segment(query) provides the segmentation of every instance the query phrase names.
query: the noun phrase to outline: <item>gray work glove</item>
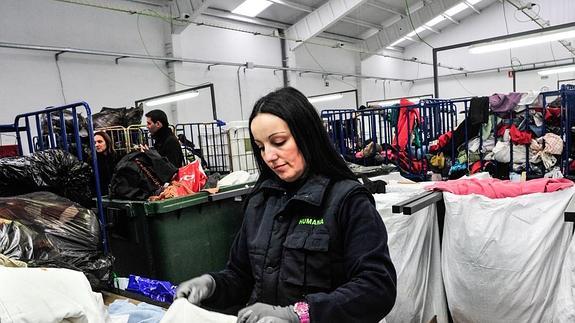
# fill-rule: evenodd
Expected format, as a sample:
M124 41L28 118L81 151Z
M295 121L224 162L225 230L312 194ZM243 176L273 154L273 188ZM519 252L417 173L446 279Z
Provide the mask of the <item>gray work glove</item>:
M238 316L237 323L299 323L299 318L293 309L292 305L284 307L280 306L274 306L262 303L256 303L243 309L238 312Z
M211 275L205 274L203 275L184 282L180 283L176 291L176 298L185 298L191 303L197 305L202 301L213 295L216 286L214 278Z

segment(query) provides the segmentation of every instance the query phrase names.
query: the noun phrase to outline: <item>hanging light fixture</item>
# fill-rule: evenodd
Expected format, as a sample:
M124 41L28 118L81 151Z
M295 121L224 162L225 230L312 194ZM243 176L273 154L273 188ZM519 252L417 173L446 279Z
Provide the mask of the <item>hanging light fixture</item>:
M247 0L231 11L232 13L241 15L245 16L254 17L264 10L272 4L272 2L265 0Z
M150 107L164 104L183 100L196 97L199 95L199 91L193 91L191 92L183 93L164 97L156 99L154 99L145 102L145 105Z
M562 67L559 67L546 69L538 71L538 74L541 76L546 76L556 74L566 73L571 72L575 72L575 66L566 66Z
M478 54L499 51L545 43L573 38L575 38L575 29L569 30L562 30L550 32L534 34L529 36L514 38L516 39L510 39L472 46L469 48L469 52L473 54Z
M334 93L336 94L332 94L316 96L308 98L308 101L313 104L319 102L337 100L343 98L343 94L341 93Z

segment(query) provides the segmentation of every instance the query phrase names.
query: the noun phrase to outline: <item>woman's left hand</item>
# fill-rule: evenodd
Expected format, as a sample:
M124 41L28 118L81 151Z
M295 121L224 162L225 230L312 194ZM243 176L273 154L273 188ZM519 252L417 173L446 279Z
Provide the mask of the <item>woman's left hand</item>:
M239 311L238 316L237 323L299 323L299 318L291 306L282 307L280 306L274 306L262 303L256 303Z

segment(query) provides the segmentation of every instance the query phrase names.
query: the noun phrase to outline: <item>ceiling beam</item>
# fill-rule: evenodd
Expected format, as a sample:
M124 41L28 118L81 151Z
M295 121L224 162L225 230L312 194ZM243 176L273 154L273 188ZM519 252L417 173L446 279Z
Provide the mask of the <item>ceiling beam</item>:
M296 48L304 42L319 34L343 18L359 6L368 0L329 0L329 1L313 11L287 29L286 34L288 39L297 40L293 49Z
M249 17L235 14L226 10L211 8L207 8L201 15L207 16L221 18L238 22L243 22L261 26L274 28L277 29L287 29L291 25L283 23L255 17Z
M273 3L282 5L293 9L302 11L307 12L311 12L316 9L314 8L306 5L295 3L291 1L287 0L268 0Z
M173 16L191 21L195 21L209 6L214 0L173 0L171 3L171 11Z
M461 2L461 0L438 0L430 3L421 1L411 7L410 5L411 19L399 17L395 17L395 19L400 18L396 22L388 26L384 29L362 42L361 47L364 50L368 52L377 52L388 46L395 41L405 36L414 29L410 22L417 28L422 25L441 14L451 7ZM412 9L420 7L415 11Z
M293 9L309 13L313 12L316 8L309 6L294 3L290 1L282 0L268 0L271 2ZM372 29L382 30L383 26L365 21L349 17L345 17L340 20L346 22L347 22L352 24L368 28L374 28Z
M388 5L378 1L374 1L376 2L368 2L367 5L384 11L395 14L396 15L405 16L406 14L405 10L397 9L398 8L393 8Z
M280 22L261 18L253 17L248 17L234 14L226 10L211 8L209 8L203 12L201 16L210 17L214 17L227 20L234 22L240 22L266 27L277 29L287 29L291 25ZM345 43L358 43L362 39L350 37L338 34L324 32L320 34L319 33L318 37Z

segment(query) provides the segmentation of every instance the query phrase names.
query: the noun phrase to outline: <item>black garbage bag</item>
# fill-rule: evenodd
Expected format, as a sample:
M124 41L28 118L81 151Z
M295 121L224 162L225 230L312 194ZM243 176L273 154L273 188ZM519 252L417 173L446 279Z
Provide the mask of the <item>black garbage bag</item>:
M102 107L101 111L92 115L93 128L97 129L115 126L123 126L124 122L123 120L126 112L126 108L124 107L120 108L116 108Z
M164 157L160 156L155 150L148 150L144 152L133 152L125 156L119 161L114 170L114 174L111 180L110 189L110 198L114 199L137 200L145 200L150 196L159 194L165 183L169 183L178 169Z
M104 256L101 250L101 244L99 223L97 217L91 210L84 208L78 204L50 192L36 192L24 195L0 198L0 252L10 258L24 261L30 266L43 266L67 268L84 271L94 286L109 282L113 259L111 256Z
M0 196L12 196L37 191L42 180L33 172L32 161L27 157L8 157L0 159Z
M140 105L137 107L133 107L125 110L124 125L122 126L127 127L133 125L137 125L142 124L143 111L143 107L144 106Z
M55 149L36 152L29 156L5 158L0 159L0 196L11 196L41 191L49 191L72 200L87 207L91 206L91 189L90 185L92 176L92 168L87 164L78 160L75 156L62 150Z
M140 107L136 107L126 108L127 107L115 108L103 107L100 112L92 115L93 124L93 128L96 129L111 127L116 126L120 126L127 127L131 125L138 125L142 123L143 107L139 106Z
M73 120L73 116L72 112L67 110L63 110L64 121L66 129L66 133L69 137L73 132L74 126ZM53 134L54 132L58 138L61 133L61 127L60 120L61 118L60 111L50 113L52 122ZM88 134L88 130L86 118L80 114L76 114L77 118L79 133L81 137L86 137ZM42 114L41 122L42 132L45 136L45 140L48 140L49 129L49 125L48 121L47 114Z
M40 190L49 191L69 199L87 207L91 206L91 189L90 185L92 176L92 169L88 164L80 161L73 155L62 150L55 149L37 152L31 155L32 165L34 170L42 180Z

